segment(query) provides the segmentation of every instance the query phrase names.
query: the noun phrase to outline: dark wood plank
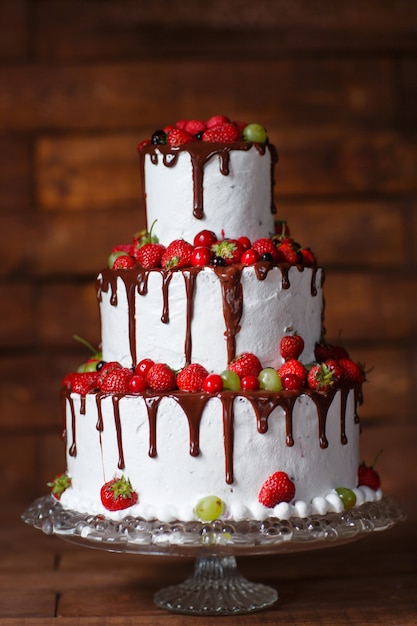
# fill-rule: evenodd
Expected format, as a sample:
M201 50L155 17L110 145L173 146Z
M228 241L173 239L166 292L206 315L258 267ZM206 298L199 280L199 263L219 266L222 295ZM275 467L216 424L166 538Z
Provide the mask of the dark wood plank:
M12 137L6 134L0 134L0 187L2 191L0 195L0 211L27 214L30 208L31 198L31 188L32 168L30 149L30 141L20 137Z
M29 33L28 29L30 10L28 0L2 0L0 4L0 61L14 62L18 60L26 59L29 51Z

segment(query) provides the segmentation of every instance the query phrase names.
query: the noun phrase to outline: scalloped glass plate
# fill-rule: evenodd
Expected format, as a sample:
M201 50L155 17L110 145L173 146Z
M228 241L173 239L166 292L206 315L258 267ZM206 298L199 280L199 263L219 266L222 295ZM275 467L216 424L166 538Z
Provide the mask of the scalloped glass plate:
M156 520L148 521L138 517L127 516L119 522L100 515L95 516L64 509L55 499L48 495L34 501L22 516L24 521L49 535L56 535L71 542L106 551L159 555L196 556L195 573L183 583L159 591L154 598L157 606L174 612L198 615L220 615L248 613L266 608L275 603L278 597L276 590L267 586L249 582L238 573L235 557L286 552L302 551L346 543L363 537L372 532L386 530L405 518L397 503L387 497L338 513L283 520L272 518L262 521L250 520L239 522L217 520L211 523L177 521L169 523Z

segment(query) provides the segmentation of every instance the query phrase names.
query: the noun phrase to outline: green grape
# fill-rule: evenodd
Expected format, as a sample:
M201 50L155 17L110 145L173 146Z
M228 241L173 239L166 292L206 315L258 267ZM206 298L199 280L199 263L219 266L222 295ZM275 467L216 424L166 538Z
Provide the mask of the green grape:
M341 499L344 505L344 509L349 509L353 507L356 503L356 497L354 493L351 489L343 487L339 487L335 489L335 490Z
M244 128L243 132L243 136L244 140L248 141L264 143L267 141L267 133L264 127L259 124L255 123L251 123Z
M218 497L214 495L209 495L199 500L195 508L195 514L197 518L201 521L205 522L209 522L213 521L217 519L223 514L224 510L224 504L222 500Z
M223 380L223 388L229 390L238 391L240 388L240 379L238 375L231 370L224 370L220 375Z
M266 368L260 371L258 378L260 388L263 389L276 392L280 392L282 389L282 382L280 377L277 371L273 368Z

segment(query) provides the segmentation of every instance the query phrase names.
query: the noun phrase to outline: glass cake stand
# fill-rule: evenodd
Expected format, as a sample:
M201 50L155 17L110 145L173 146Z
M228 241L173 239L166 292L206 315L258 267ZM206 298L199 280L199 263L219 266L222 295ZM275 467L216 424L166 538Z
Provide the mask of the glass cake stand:
M278 592L270 586L248 581L238 571L236 557L302 551L344 544L363 537L372 532L389 529L396 523L404 519L402 511L394 501L386 497L340 513L331 513L303 518L292 518L287 521L270 518L263 521L250 520L241 522L218 521L211 523L146 521L141 518L126 516L122 521L115 521L100 515L92 515L64 509L52 496L48 495L34 501L22 516L24 521L49 535L55 535L76 544L112 552L196 557L194 573L183 583L164 588L155 594L154 601L158 607L177 613L197 615L222 615L243 614L261 610L272 606L278 599Z

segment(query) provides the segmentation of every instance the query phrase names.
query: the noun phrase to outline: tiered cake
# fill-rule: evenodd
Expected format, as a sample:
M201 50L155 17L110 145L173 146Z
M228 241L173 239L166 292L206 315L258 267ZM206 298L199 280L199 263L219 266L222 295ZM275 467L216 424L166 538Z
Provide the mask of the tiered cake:
M312 252L294 241L285 222L277 221L273 194L276 153L261 125L233 123L221 115L206 121L183 121L159 131L139 146L147 221L146 232L137 234L129 244L114 246L107 268L99 273L96 286L101 318L102 351L64 379L62 390L67 470L51 483L52 491L65 508L118 518L129 515L162 520L264 519L270 516L283 518L335 511L381 497L377 474L364 466L358 480L360 428L358 414L364 373L342 347L330 346L323 340L323 271Z

